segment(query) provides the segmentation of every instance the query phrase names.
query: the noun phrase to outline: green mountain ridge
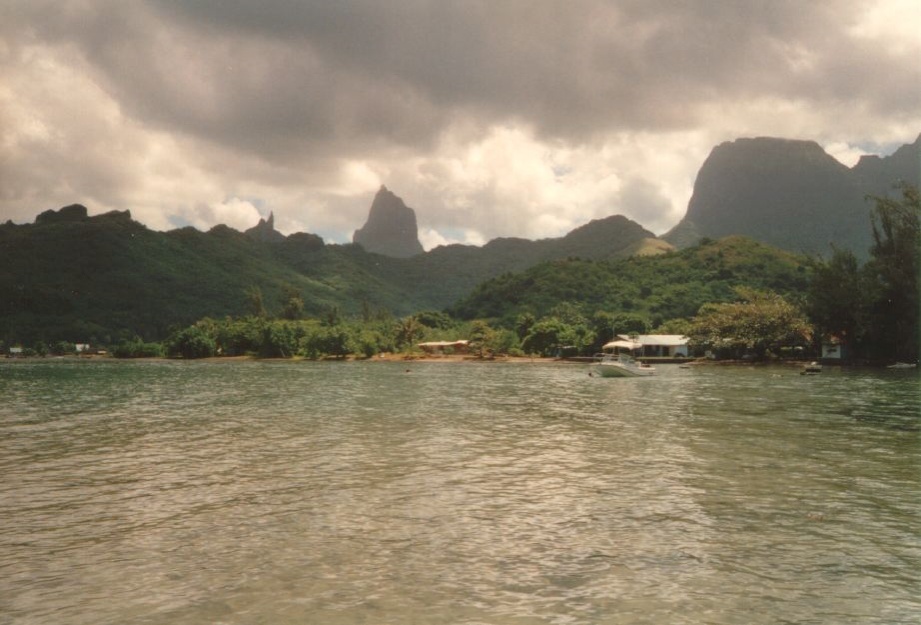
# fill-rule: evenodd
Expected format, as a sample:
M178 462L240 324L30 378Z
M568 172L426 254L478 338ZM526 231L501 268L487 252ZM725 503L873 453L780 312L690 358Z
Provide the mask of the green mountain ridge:
M331 245L309 232L285 236L274 230L272 215L244 233L219 224L205 233L189 227L167 232L155 232L132 220L128 210L93 216L80 204L40 213L33 224L0 224L0 341L30 343L37 341L112 342L138 335L147 340L163 339L172 329L205 317L239 316L247 313L247 291L258 288L270 313L282 310L282 293L298 292L304 302L304 313L314 317L337 311L348 315L377 311L399 316L429 310L450 310L458 316L506 319L522 310L542 315L555 302L577 302L596 309L643 312L655 321L692 315L703 301L724 301L739 283L794 294L802 288L803 258L786 252L824 254L834 245L865 257L872 237L866 195L890 192L894 179L916 184L921 174L921 137L887 157L864 157L852 169L843 166L814 143L764 138L739 140L717 146L701 168L685 218L662 239L620 214L595 220L559 238L536 240L499 237L482 246L450 245L415 254L414 213L394 195L405 215L400 242L409 257L394 257L366 251L360 244ZM719 247L701 243L702 237L720 239ZM387 243L385 231L373 243ZM748 259L732 265L726 258Z
M795 299L800 298L809 285L808 260L804 257L784 251L743 236L731 236L663 255L600 259L569 259L544 262L518 273L508 273L482 283L468 296L451 308L452 314L462 318L486 318L508 326L518 315L529 313L538 318L548 315L562 302L579 306L587 313L599 311L636 313L647 317L654 327L667 320L693 317L704 303L732 301L735 287L742 286L771 290Z
M280 297L285 288L294 288L305 302L304 314L318 316L336 310L349 315L373 309L401 316L422 310L442 310L469 293L478 283L505 272L519 271L542 261L576 254L592 258L610 257L654 235L621 215L594 221L557 240L497 239L482 247L451 245L407 258L395 258L367 252L359 245L326 245L319 236L303 233L274 237L268 221L244 234L221 224L204 233L191 227L157 233L134 221L126 210L91 217L84 206L74 205L40 214L34 224L17 225L9 222L0 226L0 340L10 343L35 341L110 342L139 335L148 340L162 339L174 328L204 317L246 314L246 290L258 286L270 312L281 308Z

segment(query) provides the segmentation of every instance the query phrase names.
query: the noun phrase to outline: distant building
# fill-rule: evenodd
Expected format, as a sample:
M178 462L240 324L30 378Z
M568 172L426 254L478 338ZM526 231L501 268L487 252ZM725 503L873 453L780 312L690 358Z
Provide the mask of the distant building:
M821 359L826 361L839 362L846 360L849 356L846 344L838 336L832 336L824 339L822 343L821 354Z
M428 354L443 354L449 349L454 353L466 353L468 348L469 340L457 340L455 341L436 341L419 343L417 346Z
M657 358L685 358L689 357L688 337L681 335L617 335L616 340L605 345L604 349L612 349L616 347L625 347L629 344L636 355L644 357Z
M22 347L10 347L8 355L11 357L19 357L23 356L24 351Z
M75 351L78 353L84 353L84 352L88 353L90 350L90 344L79 343L75 343Z

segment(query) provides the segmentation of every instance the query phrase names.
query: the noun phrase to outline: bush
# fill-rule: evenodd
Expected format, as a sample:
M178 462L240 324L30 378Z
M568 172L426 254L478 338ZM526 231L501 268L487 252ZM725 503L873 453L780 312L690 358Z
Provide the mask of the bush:
M118 344L112 351L113 356L117 358L148 358L161 357L163 354L163 346L159 343L147 343L140 340L124 341Z
M170 356L180 356L184 358L191 359L203 358L213 356L216 351L216 346L215 341L200 328L196 326L191 326L173 334L167 341L167 350Z

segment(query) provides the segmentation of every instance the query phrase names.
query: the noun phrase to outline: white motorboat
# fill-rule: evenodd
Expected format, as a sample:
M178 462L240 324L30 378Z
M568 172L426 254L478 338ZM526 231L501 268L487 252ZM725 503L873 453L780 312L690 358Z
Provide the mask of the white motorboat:
M632 357L624 353L619 354L605 354L597 365L598 371L602 377L647 377L655 374L655 368L643 363L637 361Z

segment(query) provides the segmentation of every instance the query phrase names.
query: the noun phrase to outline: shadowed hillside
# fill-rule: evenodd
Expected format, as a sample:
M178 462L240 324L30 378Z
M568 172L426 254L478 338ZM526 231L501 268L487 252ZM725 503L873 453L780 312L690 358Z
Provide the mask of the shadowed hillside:
M667 254L592 261L572 259L544 262L519 273L502 275L482 284L452 308L452 314L465 319L484 318L495 319L507 324L524 312L538 317L545 316L563 302L580 306L587 311L598 310L636 312L649 318L654 325L671 319L693 317L703 303L729 301L735 297L733 287L746 286L800 296L809 284L806 259L745 237L733 236Z
M464 296L479 283L504 272L521 270L544 260L575 255L596 259L621 254L630 246L653 235L624 217L612 217L589 224L562 238L537 241L498 239L482 247L448 246L407 258L395 258L367 252L359 245L327 245L316 235L299 233L286 237L275 231L271 219L244 233L220 225L204 233L189 227L164 233L153 231L132 220L128 210L89 217L86 207L76 205L40 214L34 224L0 226L0 341L35 341L110 342L139 335L148 340L163 338L174 326L187 324L204 316L244 315L247 311L247 292L258 287L270 315L282 309L281 294L292 289L302 297L306 315L322 315L333 310L348 314L374 310L400 315L428 309L443 309Z
M734 234L745 235L790 251L829 254L832 244L866 258L872 239L869 215L873 204L866 195L898 194L893 187L902 180L918 186L921 175L921 135L913 144L902 147L889 157L864 157L852 168L848 168L823 151L816 142L768 138L740 139L722 144L713 149L698 174L685 218L662 238L679 247L695 244L702 237L717 238Z

